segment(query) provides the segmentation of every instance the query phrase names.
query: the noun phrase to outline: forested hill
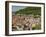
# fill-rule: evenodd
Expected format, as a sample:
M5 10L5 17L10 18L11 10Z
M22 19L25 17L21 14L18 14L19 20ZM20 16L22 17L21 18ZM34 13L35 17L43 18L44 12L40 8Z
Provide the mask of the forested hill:
M41 15L41 7L26 7L28 8L20 9L20 10L15 12L15 14L24 14L29 15L30 14L37 15Z

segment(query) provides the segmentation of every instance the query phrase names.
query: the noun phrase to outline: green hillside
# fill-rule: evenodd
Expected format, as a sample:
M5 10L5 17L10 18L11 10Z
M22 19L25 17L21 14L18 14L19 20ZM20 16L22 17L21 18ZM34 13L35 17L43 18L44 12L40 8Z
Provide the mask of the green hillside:
M20 10L15 12L15 14L20 14L31 15L29 14L37 15L41 15L41 7L26 7L28 8L20 9Z

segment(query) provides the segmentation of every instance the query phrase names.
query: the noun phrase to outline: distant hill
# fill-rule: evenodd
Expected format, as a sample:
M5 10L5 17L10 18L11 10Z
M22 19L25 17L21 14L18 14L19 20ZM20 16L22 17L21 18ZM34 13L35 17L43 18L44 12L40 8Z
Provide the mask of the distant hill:
M41 15L41 7L26 7L28 8L20 9L20 10L15 12L15 15L20 14L31 15L29 14L36 15Z

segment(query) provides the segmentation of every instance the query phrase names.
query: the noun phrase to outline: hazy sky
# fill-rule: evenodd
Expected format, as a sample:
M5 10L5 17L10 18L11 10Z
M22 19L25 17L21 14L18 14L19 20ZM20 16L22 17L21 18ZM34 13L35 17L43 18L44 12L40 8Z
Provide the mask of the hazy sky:
M12 6L12 11L15 12L21 9L23 9L27 7L25 6Z

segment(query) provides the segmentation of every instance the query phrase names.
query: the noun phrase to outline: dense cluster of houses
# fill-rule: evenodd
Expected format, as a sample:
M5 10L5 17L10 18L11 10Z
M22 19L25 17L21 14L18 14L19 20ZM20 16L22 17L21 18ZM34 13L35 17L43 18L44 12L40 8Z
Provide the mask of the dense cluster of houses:
M13 31L17 31L18 29L18 31L27 30L32 30L32 25L35 24L39 25L41 22L41 18L35 18L31 16L25 16L27 15L21 16L15 15L13 16L12 17L12 29Z

